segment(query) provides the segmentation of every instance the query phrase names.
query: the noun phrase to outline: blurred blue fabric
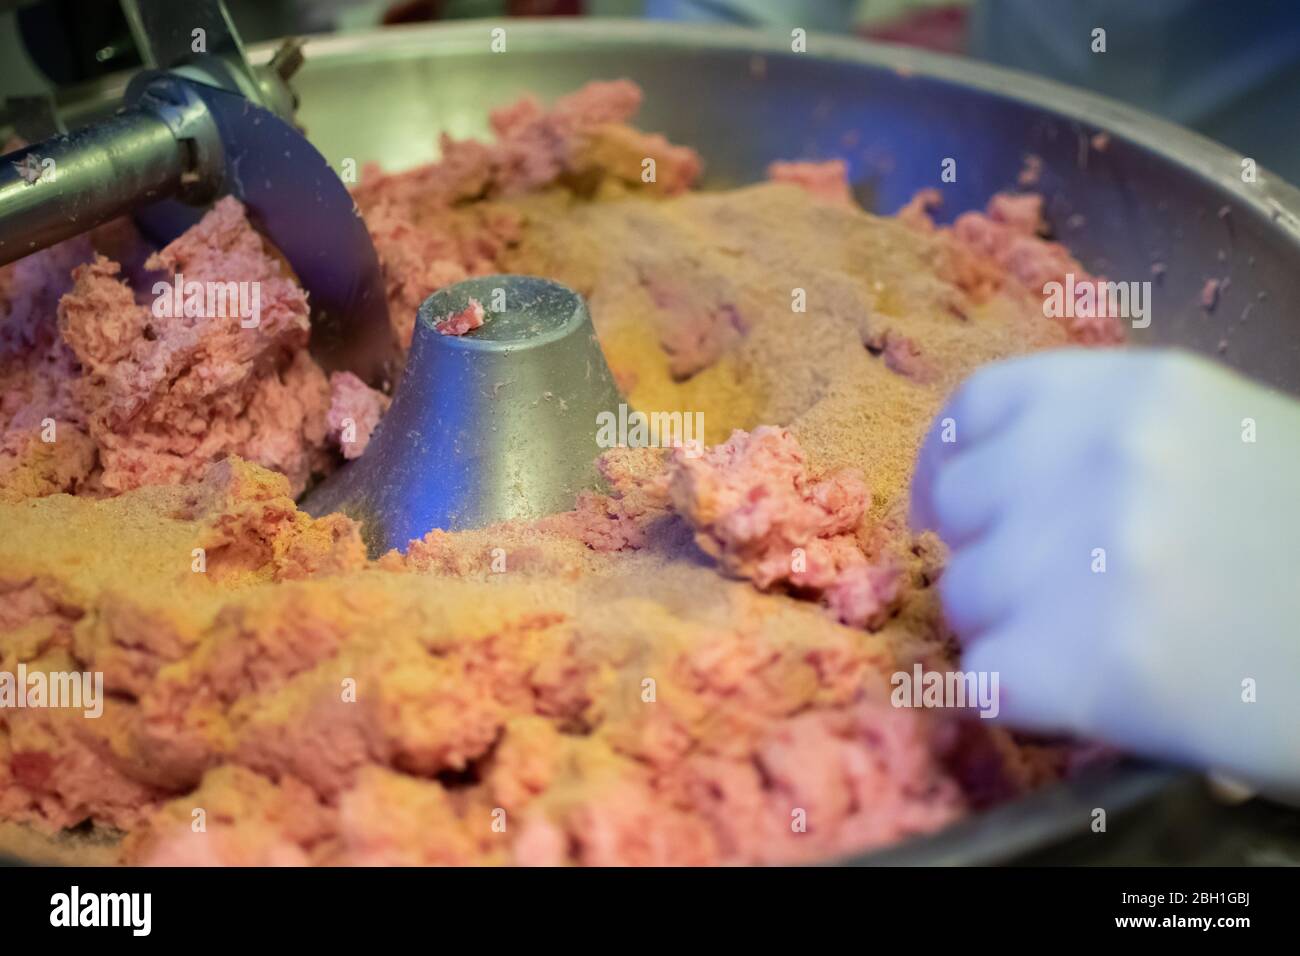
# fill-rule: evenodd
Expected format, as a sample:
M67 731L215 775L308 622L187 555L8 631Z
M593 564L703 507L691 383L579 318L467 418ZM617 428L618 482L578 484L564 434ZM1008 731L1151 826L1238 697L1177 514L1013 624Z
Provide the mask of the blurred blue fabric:
M1300 0L975 0L971 8L968 51L972 56L1102 93L1189 126L1238 150L1295 183L1300 183ZM851 0L646 0L646 15L651 18L723 22L754 26L803 27L813 31L852 32L857 15L872 8ZM1091 52L1092 29L1106 29L1106 53Z
M971 13L970 51L971 55L1103 93L1196 129L1244 153L1293 182L1300 182L1300 3L1295 0L1075 0L980 0ZM1096 26L1106 30L1106 53L1091 53L1091 33Z

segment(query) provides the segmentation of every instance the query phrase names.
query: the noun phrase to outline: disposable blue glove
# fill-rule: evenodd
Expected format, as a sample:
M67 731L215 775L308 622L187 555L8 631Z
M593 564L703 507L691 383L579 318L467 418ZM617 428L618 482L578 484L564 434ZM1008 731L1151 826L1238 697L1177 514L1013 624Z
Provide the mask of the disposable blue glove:
M1000 719L1026 729L1070 732L1104 740L1136 753L1199 766L1291 800L1300 794L1300 403L1198 357L1175 351L1065 351L1007 361L979 370L958 389L924 441L912 489L912 526L937 531L952 552L939 583L946 619L964 644L963 669L999 673Z

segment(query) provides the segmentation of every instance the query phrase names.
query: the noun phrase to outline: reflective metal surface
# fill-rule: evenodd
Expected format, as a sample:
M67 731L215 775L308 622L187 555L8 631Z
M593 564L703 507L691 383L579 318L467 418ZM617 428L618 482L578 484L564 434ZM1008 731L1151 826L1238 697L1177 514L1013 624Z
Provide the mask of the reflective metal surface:
M759 181L772 159L844 157L859 197L868 209L890 214L922 187L941 189L945 218L983 205L993 192L1014 186L1028 154L1040 157L1044 168L1038 186L1057 234L1088 267L1114 280L1153 280L1152 327L1134 335L1138 341L1182 345L1213 355L1265 382L1300 391L1300 340L1289 305L1300 301L1300 191L1260 168L1255 182L1243 182L1243 156L1173 124L1105 99L1022 74L969 61L842 38L810 36L807 54L791 53L789 36L722 27L604 21L473 22L312 39L295 83L303 97L299 117L312 141L335 165L345 157L397 170L435 157L438 133L488 136L487 109L529 92L551 99L592 79L631 78L646 91L638 125L699 149L706 162L705 188ZM1198 297L1206 279L1232 277L1212 315L1201 310ZM506 28L507 54L490 52L490 29ZM940 182L941 161L957 159L957 182ZM1103 152L1088 143L1097 131L1110 137ZM249 52L255 62L270 57L271 46Z
M306 497L301 506L315 516L339 510L359 520L372 557L407 544L434 528L461 530L514 518L534 518L572 508L578 492L596 484L597 417L602 411L617 415L620 399L581 297L560 284L532 277L498 275L467 280L434 293L421 306L411 349L394 401L361 457L344 467ZM443 335L435 324L467 307L473 298L485 309L484 325L463 335Z
M167 123L158 115L138 110L114 116L92 129L71 131L0 157L0 265L10 262L136 210L142 202L178 194L186 170L179 147Z
M389 381L399 351L391 329L380 266L368 231L339 175L293 125L235 93L196 83L192 84L218 134L222 156L218 193L235 195L246 205L250 216L287 259L308 294L312 313L312 352L327 370L349 368L374 386ZM167 241L196 220L202 212L178 203L164 203L142 211L137 220L156 240Z
M298 40L287 40L276 52L266 66L254 70L248 62L243 44L223 0L185 0L184 4L170 0L123 0L122 6L136 47L146 69L176 69L218 86L238 92L250 101L270 110L286 120L293 119L296 100L286 82L301 63ZM203 53L196 57L194 47L196 34L204 37Z

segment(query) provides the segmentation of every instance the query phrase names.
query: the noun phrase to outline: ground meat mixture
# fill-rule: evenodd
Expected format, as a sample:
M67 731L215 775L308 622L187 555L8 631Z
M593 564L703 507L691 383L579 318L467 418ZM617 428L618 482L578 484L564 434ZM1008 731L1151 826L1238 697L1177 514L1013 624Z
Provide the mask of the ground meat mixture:
M853 197L848 178L848 166L842 159L823 162L775 162L768 166L768 177L770 181L789 183L799 186L811 195L829 202L847 205L853 203Z
M50 708L0 709L0 845L33 857L147 864L699 864L816 862L921 835L1066 773L1072 754L953 713L891 707L890 676L900 670L959 666L933 587L945 559L942 543L905 525L907 485L918 443L949 390L979 364L1034 349L1121 341L1114 319L1045 319L1041 285L1082 267L1045 235L1038 196L1002 195L944 227L931 218L939 195L925 192L890 219L857 208L843 162L773 163L768 182L718 193L692 190L703 166L696 152L630 126L642 95L629 81L593 83L546 108L530 99L491 113L491 142L442 140L440 160L399 174L370 169L355 194L380 255L395 332L409 345L417 307L431 292L469 276L512 271L561 280L586 296L603 351L632 408L703 416L703 447L609 449L598 461L602 481L561 514L454 533L437 529L373 562L349 517L309 518L293 500L312 481L362 453L390 400L346 371L327 376L311 355L308 295L231 198L165 249L150 251L120 222L0 270L0 671L102 673L103 716ZM185 307L185 284L256 283L258 314L213 317ZM484 316L472 308L449 318L445 332L471 335Z
M484 325L485 313L483 305L471 297L466 307L437 321L434 327L442 335L461 336Z
M0 378L5 390L0 413L0 499L19 499L38 493L116 494L145 485L198 480L211 462L235 453L287 475L295 492L302 490L313 473L328 470L327 420L331 391L327 377L307 352L310 331L307 297L277 255L252 228L240 203L227 197L182 237L147 259L141 279L130 283L119 264L94 250L95 237L75 239L34 255L11 266L1 311L6 347L0 358ZM186 306L183 289L192 285L202 290L220 288L226 299L220 316ZM250 309L246 319L233 310L242 283ZM173 296L174 276L183 295Z
M336 372L329 375L330 403L327 415L327 427L330 441L338 446L345 459L358 458L364 451L375 428L391 403L388 396L367 386L360 378L349 372Z

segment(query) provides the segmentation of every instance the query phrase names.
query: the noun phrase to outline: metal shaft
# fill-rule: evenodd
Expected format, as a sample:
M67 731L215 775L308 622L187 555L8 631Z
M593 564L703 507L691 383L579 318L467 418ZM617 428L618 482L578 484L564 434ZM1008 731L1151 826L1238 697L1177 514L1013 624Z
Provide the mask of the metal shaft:
M131 109L85 129L61 135L0 157L0 264L6 264L35 251L84 232L138 207L142 200L152 202L176 195L181 189L187 160L171 129L159 116L141 109Z

